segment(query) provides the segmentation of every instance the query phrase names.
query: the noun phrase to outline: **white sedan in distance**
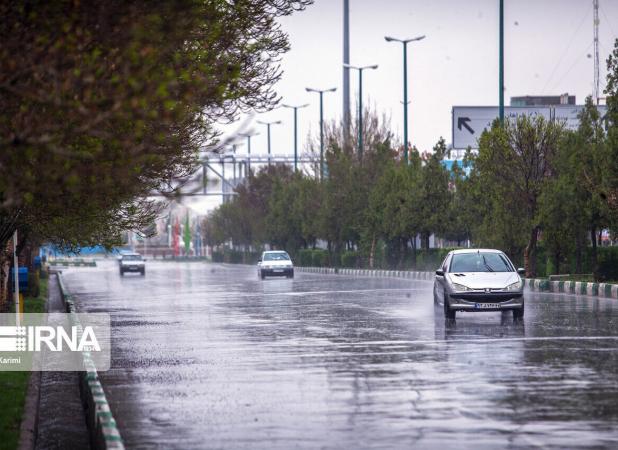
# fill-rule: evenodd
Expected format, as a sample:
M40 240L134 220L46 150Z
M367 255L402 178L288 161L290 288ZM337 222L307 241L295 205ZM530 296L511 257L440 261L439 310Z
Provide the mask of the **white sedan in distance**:
M285 276L288 278L294 278L294 269L292 261L287 252L283 251L264 251L258 263L258 268L257 266L258 275L261 279L265 279L266 276Z

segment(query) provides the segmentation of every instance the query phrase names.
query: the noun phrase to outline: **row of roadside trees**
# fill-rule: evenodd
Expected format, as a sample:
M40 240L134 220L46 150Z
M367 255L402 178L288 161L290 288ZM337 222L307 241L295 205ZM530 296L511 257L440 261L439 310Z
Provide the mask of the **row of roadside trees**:
M334 124L327 127L327 175L322 181L311 174L295 173L286 166L270 166L251 176L238 189L234 199L215 210L205 221L203 229L207 243L213 246L227 244L241 250L257 250L268 244L296 255L303 249L315 247L318 242L325 243L333 264L339 264L342 256L354 252L353 264L368 266L416 267L418 250L428 251L430 236L434 235L455 246L466 245L496 247L504 250L516 261L525 265L528 276L556 273L593 273L596 279L618 279L618 258L613 250L598 251L601 230L618 230L618 80L618 45L608 60L607 116L601 117L591 99L587 99L577 130L567 130L562 122L525 116L507 119L503 125L497 122L481 136L478 153L469 151L461 162L448 169L443 163L449 151L441 138L430 153L411 151L408 166L400 158L401 148L394 148L387 122L366 111L365 151L360 158L353 139L345 139L344 127ZM355 129L348 136L357 136Z
M160 211L159 204L148 199L153 192L174 195L173 187L195 171L199 148L217 144L216 122L233 120L243 110L269 111L279 100L272 87L282 74L275 61L289 48L287 36L278 25L278 18L305 7L312 0L247 0L242 2L185 0L127 1L0 1L0 307L5 296L12 237L17 229L19 254L45 241L69 249L102 244L108 247L120 244L123 230L146 230Z

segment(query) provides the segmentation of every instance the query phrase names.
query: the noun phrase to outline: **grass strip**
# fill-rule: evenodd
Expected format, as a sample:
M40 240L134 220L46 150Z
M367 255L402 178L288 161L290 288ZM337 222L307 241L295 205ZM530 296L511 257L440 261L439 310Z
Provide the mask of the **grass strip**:
M0 374L0 450L12 450L18 447L21 419L22 418L30 372L1 371ZM48 285L48 279L41 279L39 296L34 298L30 297L26 297L24 303L24 313L42 313L46 312L45 306L47 297ZM14 304L11 311L14 312Z

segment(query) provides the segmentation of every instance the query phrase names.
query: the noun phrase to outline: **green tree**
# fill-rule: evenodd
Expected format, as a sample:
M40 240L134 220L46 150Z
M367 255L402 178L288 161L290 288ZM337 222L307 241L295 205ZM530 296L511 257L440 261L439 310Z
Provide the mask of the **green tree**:
M447 222L448 218L448 212L450 208L451 194L449 190L449 185L450 177L447 169L443 166L442 162L447 153L446 145L444 139L440 138L438 142L434 147L432 153L427 156L421 170L420 193L420 209L419 214L421 221L419 231L421 235L421 244L424 249L429 249L429 239L432 234L444 234L448 228Z
M549 180L541 210L543 221L543 241L552 242L551 247L561 254L565 254L564 249L570 249L574 246L576 264L575 271L581 274L583 254L588 236L592 245L591 263L594 276L598 279L597 244L597 232L608 225L607 208L598 192L598 185L603 176L605 153L605 135L600 114L589 96L579 117L580 122L577 130L565 132L553 165L553 177ZM554 268L559 263L557 255L554 255Z
M524 263L527 277L536 276L536 248L541 227L538 216L539 208L539 198L547 181L552 175L552 167L563 130L563 123L545 120L542 116L530 117L525 114L512 119L506 119L503 125L496 120L489 131L482 132L479 144L479 154L474 164L479 172L480 187L492 201L491 227L499 232L510 231L505 225L515 225L519 222L528 235L524 252Z
M291 1L249 0L240 2L187 0L143 2L112 0L104 2L57 0L0 2L0 96L2 103L0 120L0 248L16 228L33 240L48 240L63 246L98 243L117 244L122 229L142 229L158 212L157 205L144 199L154 190L165 190L169 182L192 172L199 147L216 141L215 121L233 119L238 112L250 109L267 110L278 101L272 87L282 74L274 62L288 47L287 37L276 24L276 19L308 4L305 0Z
M608 110L606 117L607 135L606 146L602 156L597 162L598 167L602 169L602 177L596 181L597 189L608 208L609 215L614 229L618 228L618 39L615 39L614 48L607 60L607 65L608 71L606 87L604 91L606 95L606 102Z

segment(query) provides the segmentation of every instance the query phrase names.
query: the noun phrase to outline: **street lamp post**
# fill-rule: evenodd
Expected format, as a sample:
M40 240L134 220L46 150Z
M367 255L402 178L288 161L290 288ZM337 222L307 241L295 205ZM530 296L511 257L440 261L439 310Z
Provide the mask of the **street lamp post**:
M323 179L324 171L324 147L323 124L323 94L329 92L336 92L336 87L331 88L329 89L321 90L307 87L305 91L310 92L319 93L320 113L320 179Z
M358 67L347 64L343 64L345 68L358 70L359 76L359 100L358 123L358 153L359 161L362 161L363 151L363 125L362 88L362 84L363 80L362 78L363 70L368 69L374 70L378 68L378 64Z
M404 105L404 161L406 165L408 162L408 100L407 77L407 44L415 41L419 41L425 38L425 35L403 40L387 36L384 37L387 42L398 42L403 44L403 75L404 97L403 103Z
M308 106L308 104L304 104L295 106L284 104L282 106L286 108L291 108L294 112L294 171L297 172L298 155L297 142L298 138L297 133L297 115L298 109L303 108Z
M257 123L268 126L267 127L267 141L268 161L268 165L270 165L271 155L271 135L270 128L271 130L271 125L281 124L282 123L279 119L278 121L272 121L268 122L262 121L257 121Z
M259 135L259 133L249 134L251 133L244 133L239 135L247 138L247 151L248 159L246 169L247 169L247 173L250 171L251 167L251 137Z
M504 121L504 0L499 0L499 114L500 124L503 125Z

